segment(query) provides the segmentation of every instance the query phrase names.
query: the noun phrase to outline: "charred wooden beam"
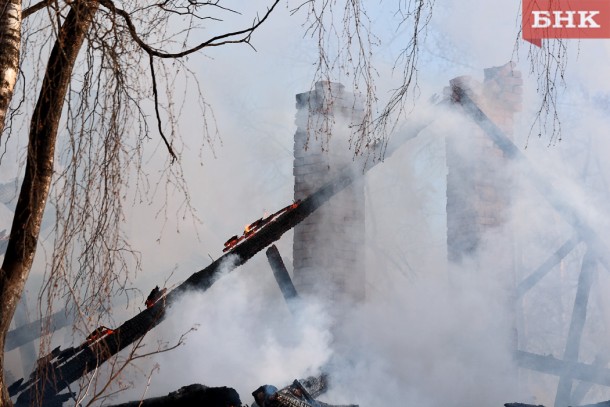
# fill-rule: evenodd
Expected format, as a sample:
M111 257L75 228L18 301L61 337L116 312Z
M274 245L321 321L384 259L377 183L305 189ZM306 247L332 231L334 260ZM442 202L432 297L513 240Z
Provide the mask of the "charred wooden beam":
M298 294L291 279L287 269L279 252L279 251L275 245L271 245L266 252L267 257L277 283L283 295L285 300L293 313L294 313L292 300L297 299L298 298Z
M581 339L584 326L586 320L587 308L591 286L595 275L596 263L595 255L591 251L587 251L583 259L582 264L581 272L579 276L577 291L574 303L572 317L570 325L563 359L566 361L578 361ZM569 376L561 376L558 385L555 401L555 407L559 407L571 404L572 383L573 378Z
M542 264L516 287L515 298L519 299L532 288L545 276L551 271L553 267L559 263L564 258L580 243L581 239L577 236L574 236L567 241L559 248Z
M533 166L531 166L523 154L517 147L504 133L479 107L470 97L466 91L458 87L454 89L457 103L461 105L479 127L484 130L497 147L502 150L506 157L518 162L523 171L527 174L527 178L547 201L577 232L580 238L586 242L589 248L594 251L598 259L606 269L610 272L610 251L605 243L581 215L575 207L566 201L565 197L558 193L544 177L540 176Z
M172 392L165 396L146 399L113 405L112 407L172 407L176 406L193 407L234 407L241 406L241 401L237 391L229 387L209 387L199 384L194 384L185 386L176 391Z
M585 381L606 386L610 386L610 370L604 367L577 362L560 360L550 355L545 356L523 351L517 351L515 355L515 361L519 367L557 376L565 376L573 379Z
M335 179L327 183L301 202L297 207L282 214L205 268L195 273L165 297L165 301L159 301L154 306L143 311L117 328L114 333L96 342L95 348L84 346L68 359L54 359L37 375L35 371L32 378L19 387L20 394L17 400L17 405L27 406L30 400L41 400L52 397L67 388L69 384L79 379L143 336L165 318L165 306L170 306L187 291L192 290L205 291L215 282L221 271L231 271L242 265L259 252L274 242L337 194L381 161L368 161L360 168L350 166L341 171ZM416 122L392 137L391 142L386 145L381 143L375 146L375 150L384 150L386 159L407 141L415 137L436 118L435 111L429 110Z
M610 407L610 401L603 401L603 402L592 404L582 405L578 407Z
M55 331L71 324L71 320L66 314L66 310L62 310L44 318L19 327L12 330L7 333L5 351L9 351L19 347L39 337L44 334L43 330Z
M329 382L328 384L329 379L327 374L322 374L319 376L312 376L305 379L299 380L313 398L317 398L328 390Z

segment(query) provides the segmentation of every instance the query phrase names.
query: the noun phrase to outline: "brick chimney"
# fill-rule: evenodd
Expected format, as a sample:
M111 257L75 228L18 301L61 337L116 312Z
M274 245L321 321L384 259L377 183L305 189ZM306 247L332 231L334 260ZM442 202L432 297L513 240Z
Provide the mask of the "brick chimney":
M465 134L455 138L447 138L447 240L449 261L459 262L469 255L473 255L480 246L482 235L504 224L507 208L510 202L511 177L506 167L507 163L502 152L481 129L473 127L467 130ZM515 113L521 110L522 83L521 73L515 69L515 64L511 62L502 66L485 69L483 84L467 76L454 78L445 92L450 99L455 97L454 90L458 87L464 90L496 125L501 128L506 135L512 138Z
M362 182L356 182L335 196L295 228L293 248L294 283L300 294L316 296L331 305L347 304L364 299L365 283L364 256L364 191ZM358 123L362 114L362 110L353 94L346 92L342 84L328 82L317 82L313 91L296 95L296 120L297 130L294 137L294 199L303 199L336 175L338 171L353 162L353 150L350 150L351 124Z

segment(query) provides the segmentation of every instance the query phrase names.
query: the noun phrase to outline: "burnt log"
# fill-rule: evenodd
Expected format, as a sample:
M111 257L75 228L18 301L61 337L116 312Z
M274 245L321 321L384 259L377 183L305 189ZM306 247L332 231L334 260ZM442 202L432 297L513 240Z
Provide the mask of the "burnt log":
M275 245L271 245L266 252L267 257L277 283L284 298L290 309L293 314L297 311L294 309L293 300L298 298L298 294L291 279L287 269L279 252L279 251Z
M247 262L255 255L274 242L349 185L362 176L381 161L368 160L359 167L355 164L343 169L334 180L327 183L301 202L293 209L287 210L205 268L195 273L173 290L167 294L164 301L159 301L150 308L146 309L118 327L113 334L106 337L97 342L95 348L83 345L74 356L63 360L55 359L37 374L21 386L16 406L27 406L31 400L45 400L53 397L67 388L72 383L96 368L125 348L144 336L148 331L160 323L165 317L165 307L171 306L184 294L190 290L205 291L215 282L221 271L231 271ZM407 141L415 137L437 118L434 111L428 110L421 118L396 134L388 144L379 143L372 147L371 155L376 152L380 155L382 149L387 158Z
M51 315L39 320L23 325L8 332L6 337L5 348L5 352L15 349L33 340L38 338L44 334L44 330L51 332L67 326L71 324L71 318L68 317L65 310L61 310Z
M603 402L592 404L582 405L577 407L610 407L610 401L603 401Z
M237 391L229 387L209 387L199 384L194 384L185 386L176 391L172 392L165 396L146 399L113 405L112 407L171 407L175 406L188 407L236 407L241 406L241 401Z

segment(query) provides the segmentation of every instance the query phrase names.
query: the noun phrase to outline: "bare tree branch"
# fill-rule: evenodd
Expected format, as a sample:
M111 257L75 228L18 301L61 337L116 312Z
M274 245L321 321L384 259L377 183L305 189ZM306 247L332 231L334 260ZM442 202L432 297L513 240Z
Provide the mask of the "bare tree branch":
M154 102L155 110L159 132L172 158L172 162L178 159L166 137L163 131L162 126L162 121L160 116L158 96L156 79L154 67L154 59L153 55L150 55L150 65L152 81L153 88Z
M43 0L23 10L22 15L22 19L24 19L28 17L38 11L52 4L54 0Z
M245 29L235 31L212 37L208 40L196 46L180 52L174 53L168 53L154 48L147 44L140 38L128 12L118 8L114 4L111 0L101 0L100 3L112 12L122 17L127 25L132 38L142 49L150 55L161 58L180 58L198 51L206 47L214 47L228 44L243 43L249 43L252 33L262 25L271 14L276 6L280 0L275 0L273 4L267 10L261 18L256 18L251 26Z

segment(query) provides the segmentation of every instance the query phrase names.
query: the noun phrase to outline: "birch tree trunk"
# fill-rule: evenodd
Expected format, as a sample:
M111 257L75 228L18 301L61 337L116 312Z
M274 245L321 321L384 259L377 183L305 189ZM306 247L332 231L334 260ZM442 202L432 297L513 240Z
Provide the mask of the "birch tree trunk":
M7 111L11 100L18 73L21 32L21 0L0 0L0 140L4 130Z
M4 350L5 338L18 301L21 295L31 268L38 240L42 218L52 179L56 137L66 94L77 56L98 6L97 2L84 0L72 3L72 7L62 26L50 55L44 79L30 125L28 150L25 175L16 208L6 253L0 272L0 350ZM12 406L4 379L4 352L0 352L0 407Z

